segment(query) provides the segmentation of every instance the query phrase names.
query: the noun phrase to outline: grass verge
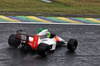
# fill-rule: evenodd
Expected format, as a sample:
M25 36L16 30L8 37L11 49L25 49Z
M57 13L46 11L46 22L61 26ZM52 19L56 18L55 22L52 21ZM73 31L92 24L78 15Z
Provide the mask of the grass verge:
M100 0L55 0L55 2L51 3L46 3L39 0L0 0L0 11L4 11L17 12L25 12L40 13L48 13L63 14L82 14L86 15L84 14L89 15L100 15ZM3 15L7 15L9 14L1 13ZM19 15L21 14L16 14Z

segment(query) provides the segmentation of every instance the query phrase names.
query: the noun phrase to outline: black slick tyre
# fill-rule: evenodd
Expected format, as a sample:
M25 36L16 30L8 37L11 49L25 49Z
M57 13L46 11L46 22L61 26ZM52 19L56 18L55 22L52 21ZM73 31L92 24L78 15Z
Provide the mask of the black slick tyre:
M20 45L21 41L21 39L17 39L16 36L16 34L11 34L8 40L8 44L13 47L16 48Z
M67 44L67 48L68 50L73 52L74 51L76 50L78 43L79 42L75 39L70 39Z
M43 43L39 44L39 45L37 49L37 53L43 57L46 57L47 56L50 49L50 46L46 44Z
M21 49L21 52L26 53L30 52L32 50L30 45L29 44L25 44L21 47L20 51Z

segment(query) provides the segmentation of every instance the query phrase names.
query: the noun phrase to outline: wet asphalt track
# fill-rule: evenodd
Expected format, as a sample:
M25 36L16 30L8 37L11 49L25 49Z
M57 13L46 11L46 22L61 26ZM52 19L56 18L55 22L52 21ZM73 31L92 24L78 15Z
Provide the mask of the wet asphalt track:
M0 24L0 66L99 66L100 64L100 47L99 49L100 45L100 26L95 26L89 25L91 26L77 25L49 25L51 24L47 25L43 24L44 25L36 24ZM31 35L34 35L38 32L36 31L40 28L50 28L52 33L54 33L63 38L67 41L71 38L74 38L78 40L79 44L77 49L76 52L73 53L69 52L68 51L64 46L56 48L58 49L53 53L49 53L48 57L46 57L44 58L38 55L30 54L32 53L25 54L21 53L18 49L11 48L8 44L8 39L10 34L16 33L16 30L22 29L25 32Z

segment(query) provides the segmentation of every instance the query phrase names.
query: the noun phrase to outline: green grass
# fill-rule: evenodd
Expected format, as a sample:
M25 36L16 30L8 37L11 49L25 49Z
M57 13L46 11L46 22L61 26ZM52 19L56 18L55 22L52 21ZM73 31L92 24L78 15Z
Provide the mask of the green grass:
M0 0L0 11L7 11L22 12L26 12L41 13L51 13L66 14L81 14L96 15L100 15L100 0L54 0L57 2L51 3L46 3L39 0Z

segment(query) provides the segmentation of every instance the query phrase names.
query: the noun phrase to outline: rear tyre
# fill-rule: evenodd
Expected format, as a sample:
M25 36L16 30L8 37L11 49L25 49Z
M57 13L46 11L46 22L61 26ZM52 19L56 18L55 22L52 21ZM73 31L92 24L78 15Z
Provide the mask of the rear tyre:
M20 45L21 41L20 37L19 40L17 37L16 39L16 34L11 34L8 40L8 44L13 47L16 48Z
M49 51L50 51L50 46L46 44L42 43L40 44L39 45L37 49L37 53L43 57L46 57L47 56Z
M70 39L67 44L67 48L68 50L73 52L74 51L76 50L78 43L79 42L75 39Z
M29 44L25 44L21 47L20 51L21 49L21 52L26 53L30 52L32 50L30 45Z

